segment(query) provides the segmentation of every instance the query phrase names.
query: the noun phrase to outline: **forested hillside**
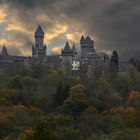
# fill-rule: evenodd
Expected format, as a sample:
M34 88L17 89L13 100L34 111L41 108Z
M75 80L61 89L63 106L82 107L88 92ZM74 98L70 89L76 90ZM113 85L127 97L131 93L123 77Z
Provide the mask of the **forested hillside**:
M0 70L0 139L3 140L139 140L140 138L140 73L135 71L126 71L120 72L114 75L106 74L102 74L101 67L96 66L93 73L88 78L86 74L80 74L68 75L62 70L53 70L44 65L36 64L29 65L20 65L16 70L12 67L4 68Z

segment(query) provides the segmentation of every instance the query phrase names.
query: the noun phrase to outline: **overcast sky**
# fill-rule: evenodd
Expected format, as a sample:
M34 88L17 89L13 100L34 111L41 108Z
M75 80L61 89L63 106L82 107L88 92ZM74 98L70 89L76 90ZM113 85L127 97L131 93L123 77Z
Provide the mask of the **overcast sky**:
M39 24L41 25L45 33L45 42L47 46L48 54L54 53L58 53L64 45L68 39L71 43L75 43L79 48L79 41L82 34L91 36L95 41L95 46L97 51L105 52L109 53L116 49L119 53L121 58L128 58L135 57L140 58L140 0L0 0L0 46L6 45L9 53L19 55L24 55L26 56L31 55L31 49L34 42L34 33L36 29Z

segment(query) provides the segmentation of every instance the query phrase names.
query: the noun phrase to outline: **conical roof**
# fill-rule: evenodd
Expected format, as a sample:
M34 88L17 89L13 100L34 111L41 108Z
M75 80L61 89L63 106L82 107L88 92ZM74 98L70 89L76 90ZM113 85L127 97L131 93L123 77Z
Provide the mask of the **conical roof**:
M82 34L81 41L84 41L85 39L83 35Z
M91 39L88 35L86 38L86 41L91 41Z
M35 33L36 34L44 34L43 30L41 26L42 25L38 25L37 29Z
M70 50L70 46L68 41L67 41L65 46L64 49L65 52L69 52Z
M9 55L8 54L6 47L4 46L2 50L2 53L1 54L5 55Z
M72 48L73 49L71 49L73 53L77 53L76 48L74 43Z

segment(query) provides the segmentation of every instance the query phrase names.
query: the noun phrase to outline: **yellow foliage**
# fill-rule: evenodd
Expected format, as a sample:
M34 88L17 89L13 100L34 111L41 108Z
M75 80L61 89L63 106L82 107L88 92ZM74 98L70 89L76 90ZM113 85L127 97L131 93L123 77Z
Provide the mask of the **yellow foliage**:
M13 107L13 111L16 113L21 112L25 112L23 111L27 112L28 110L28 108L26 106L22 105L17 105Z
M0 105L7 105L12 104L12 101L13 99L16 95L16 91L11 89L0 89Z
M98 110L93 106L89 106L86 110L86 112L90 114L94 114L98 113Z
M106 78L105 77L101 77L99 80L99 87L100 89L105 90L109 89L110 85L110 84Z
M37 107L31 107L30 106L29 111L30 116L35 117L35 116L39 116L43 115L43 111Z
M9 119L7 113L1 112L0 113L0 125L2 123L3 124L9 121Z
M83 93L83 95L86 91L86 89L85 85L82 84L78 84L74 86L70 89L70 94L74 94Z
M110 110L111 114L120 114L122 118L126 124L126 125L130 127L134 127L138 125L139 125L139 121L138 123L139 119L139 116L137 111L135 107L125 107L127 108L121 107L117 107L119 108L113 108Z
M57 72L58 75L60 76L64 76L65 75L65 71L63 69L59 69Z
M133 107L125 107L127 108L121 107L116 107L118 108L113 108L109 111L114 114L115 113L130 113L128 114L136 112L136 109Z
M137 91L133 91L135 90L131 91L131 92L128 98L129 98L129 101L133 101L139 97L140 97L140 93Z

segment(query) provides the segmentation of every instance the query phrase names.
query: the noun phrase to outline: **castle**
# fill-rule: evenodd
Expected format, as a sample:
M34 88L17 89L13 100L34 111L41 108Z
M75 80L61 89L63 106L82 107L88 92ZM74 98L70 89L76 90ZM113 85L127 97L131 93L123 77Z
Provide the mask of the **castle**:
M108 64L109 60L109 56L105 53L97 53L94 46L94 40L93 40L88 36L86 37L82 36L80 40L80 44L81 48L80 47L80 52L78 52L75 45L73 43L73 46L71 48L69 42L66 42L66 44L62 50L61 49L61 54L57 55L47 55L46 48L47 48L45 43L44 42L44 36L45 34L40 25L37 28L37 29L34 34L35 40L34 44L32 47L32 56L27 57L21 56L13 56L9 55L7 50L5 46L3 48L0 57L0 64L2 65L9 64L26 63L37 62L46 64L50 67L54 69L61 68L69 67L71 70L72 71L78 71L84 69L86 69L87 72L90 65L95 62Z

